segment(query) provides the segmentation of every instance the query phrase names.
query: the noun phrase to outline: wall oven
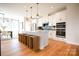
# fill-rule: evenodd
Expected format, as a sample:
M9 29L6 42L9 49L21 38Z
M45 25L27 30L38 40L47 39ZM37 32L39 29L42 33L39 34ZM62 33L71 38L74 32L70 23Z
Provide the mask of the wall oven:
M58 37L65 38L66 36L66 22L58 22L60 23L56 23L56 36Z

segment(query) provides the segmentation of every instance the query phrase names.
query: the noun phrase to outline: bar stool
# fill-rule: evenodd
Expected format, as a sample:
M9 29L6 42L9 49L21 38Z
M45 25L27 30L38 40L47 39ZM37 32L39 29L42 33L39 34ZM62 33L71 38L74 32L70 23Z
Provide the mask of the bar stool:
M19 41L22 42L22 34L19 34Z
M27 37L27 45L29 48L29 34Z
M26 34L25 37L25 43L27 46L28 42L29 37L28 36L30 35Z
M35 36L31 35L29 37L29 46L28 44L29 48L33 49L33 40L34 38L33 37Z
M23 43L26 45L27 42L26 41L27 38L25 33L23 36Z
M24 45L24 38L25 40L24 35L23 33L21 37L22 38L21 41Z

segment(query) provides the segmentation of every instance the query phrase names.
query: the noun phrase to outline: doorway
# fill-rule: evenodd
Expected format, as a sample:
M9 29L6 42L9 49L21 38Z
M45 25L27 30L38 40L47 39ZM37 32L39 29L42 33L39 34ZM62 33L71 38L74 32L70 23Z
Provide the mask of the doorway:
M17 20L12 20L12 39L18 39L19 28L18 30L19 26L18 23L19 25L19 21Z

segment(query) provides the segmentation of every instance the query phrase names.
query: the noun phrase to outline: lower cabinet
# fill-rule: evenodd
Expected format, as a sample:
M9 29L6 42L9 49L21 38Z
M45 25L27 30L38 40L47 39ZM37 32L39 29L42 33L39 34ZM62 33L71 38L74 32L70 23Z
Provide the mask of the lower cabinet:
M27 47L35 51L39 51L40 47L40 37L38 36L25 34L19 34L19 41L27 46L29 46Z

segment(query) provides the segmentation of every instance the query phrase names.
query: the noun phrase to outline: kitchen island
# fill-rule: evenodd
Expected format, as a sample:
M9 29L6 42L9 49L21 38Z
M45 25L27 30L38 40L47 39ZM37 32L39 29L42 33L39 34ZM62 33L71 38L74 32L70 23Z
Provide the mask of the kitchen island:
M48 31L44 30L40 31L33 31L29 32L19 33L19 41L26 45L30 48L34 50L35 51L41 50L45 48L48 44Z

